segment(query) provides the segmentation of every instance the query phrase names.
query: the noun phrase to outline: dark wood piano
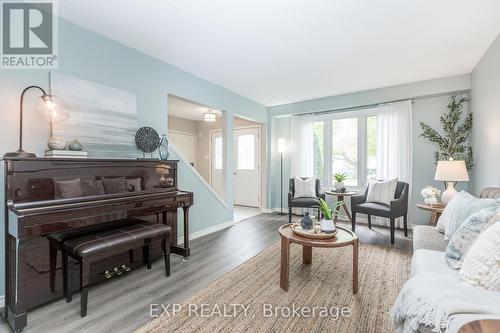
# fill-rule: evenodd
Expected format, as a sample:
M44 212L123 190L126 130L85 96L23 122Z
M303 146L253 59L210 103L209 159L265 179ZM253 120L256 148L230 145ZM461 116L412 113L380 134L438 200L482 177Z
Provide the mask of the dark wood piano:
M193 193L177 189L177 161L97 159L76 159L20 158L5 160L5 221L6 255L5 316L14 330L18 331L27 325L27 311L42 304L62 297L61 258L58 257L55 292L51 292L49 286L49 253L47 235L53 232L107 222L128 217L137 217L150 221L168 224L172 229L171 252L186 257L190 255L188 231L188 211L193 202ZM134 250L134 261L129 263L128 252L97 264L92 270L91 283L95 283L105 279L103 272L125 264L133 269L142 265L141 257L142 249ZM183 227L184 243L179 247L177 240L178 208L183 208ZM160 244L155 242L152 246L152 257L161 257ZM78 286L80 281L74 281L73 285ZM75 187L75 181L81 188Z

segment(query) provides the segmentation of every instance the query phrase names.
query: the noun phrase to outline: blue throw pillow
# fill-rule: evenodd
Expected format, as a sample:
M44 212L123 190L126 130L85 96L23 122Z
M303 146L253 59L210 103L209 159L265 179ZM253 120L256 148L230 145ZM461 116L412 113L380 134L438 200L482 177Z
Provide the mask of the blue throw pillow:
M460 269L464 258L467 252L481 233L485 229L499 220L500 220L500 210L486 209L473 214L467 218L464 222L456 231L449 242L445 253L445 257L448 265L453 269Z
M500 207L500 201L493 199L482 199L475 197L464 191L460 192L452 199L453 203L453 209L449 215L449 223L446 228L444 239L448 241L469 216L484 209L488 209L495 210Z

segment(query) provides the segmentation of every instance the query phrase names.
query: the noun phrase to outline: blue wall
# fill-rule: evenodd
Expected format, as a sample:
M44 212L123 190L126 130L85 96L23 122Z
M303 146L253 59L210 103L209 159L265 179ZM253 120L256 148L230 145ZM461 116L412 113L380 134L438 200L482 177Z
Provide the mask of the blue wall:
M500 34L492 44L472 72L472 80L471 101L474 114L473 143L473 148L475 152L474 189L477 192L486 187L500 187L500 82Z
M215 108L225 111L227 129L226 133L227 149L226 170L232 170L232 119L236 114L264 124L267 119L267 111L266 107L131 48L62 19L59 19L59 72L86 80L100 83L136 94L139 126L151 126L161 133L167 133L167 112L168 94L179 96ZM19 94L26 86L34 84L47 88L48 83L48 75L46 70L1 70L0 75L0 94L2 118L0 129L2 136L0 143L0 153L17 150ZM179 165L179 188L195 192L195 204L191 210L190 220L191 232L199 231L232 219L232 173L228 173L226 181L228 208L221 204L201 182L193 174L192 169L184 165ZM28 108L26 110L25 147L39 155L43 153L48 131L48 124L39 121L41 117ZM0 296L4 291L4 265L0 263ZM4 259L3 232L0 241L0 258Z

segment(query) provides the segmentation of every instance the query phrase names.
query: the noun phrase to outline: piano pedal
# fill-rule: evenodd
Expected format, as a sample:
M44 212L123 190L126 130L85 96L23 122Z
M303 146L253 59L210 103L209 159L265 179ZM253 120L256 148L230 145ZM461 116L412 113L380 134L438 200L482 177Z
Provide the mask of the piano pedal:
M122 274L122 270L121 272L118 267L114 267L113 272L115 275L119 276Z
M107 270L104 272L104 275L106 279L110 279L113 275L113 273Z
M132 269L131 268L125 265L122 265L121 268L124 272L128 272Z

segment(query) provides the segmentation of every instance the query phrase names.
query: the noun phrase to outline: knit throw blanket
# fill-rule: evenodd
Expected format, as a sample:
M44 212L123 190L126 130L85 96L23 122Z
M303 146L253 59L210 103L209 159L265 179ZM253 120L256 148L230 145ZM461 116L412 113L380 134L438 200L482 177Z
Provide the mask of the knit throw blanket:
M416 333L420 325L432 327L432 332L453 332L460 328L453 324L454 315L464 314L500 316L500 293L468 285L461 281L458 274L449 273L427 272L416 275L408 280L399 294L390 314L394 321L397 333Z

